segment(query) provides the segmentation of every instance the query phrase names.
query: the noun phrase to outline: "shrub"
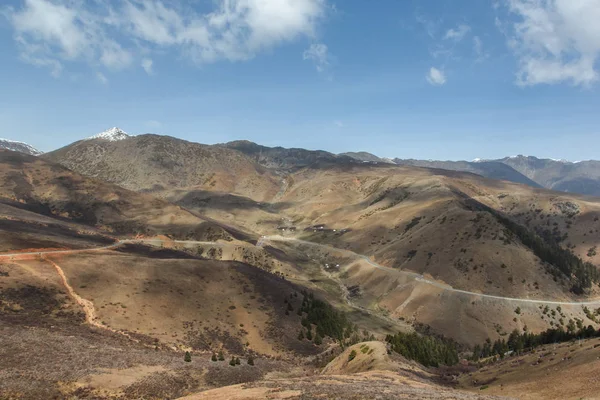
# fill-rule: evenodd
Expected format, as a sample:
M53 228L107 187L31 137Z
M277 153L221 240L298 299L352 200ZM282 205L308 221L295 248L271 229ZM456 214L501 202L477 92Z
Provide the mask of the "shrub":
M213 352L211 359L214 363L215 362L217 361L217 355L214 353Z
M356 357L357 353L355 350L352 350L349 355L348 358L349 363L351 361Z
M254 360L252 356L250 355L247 360L247 364L253 366L254 366Z

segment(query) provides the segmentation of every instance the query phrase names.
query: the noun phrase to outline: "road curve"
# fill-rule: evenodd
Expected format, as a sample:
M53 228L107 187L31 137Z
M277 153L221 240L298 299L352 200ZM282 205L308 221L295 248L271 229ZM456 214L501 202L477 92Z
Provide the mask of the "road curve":
M331 246L298 239L276 235L274 236L265 236L259 241L262 246L266 240L294 242L309 245L323 247L336 251L344 253L363 260L375 268L386 271L390 271L403 274L411 277L419 282L434 286L449 292L458 293L483 298L487 298L505 301L550 305L581 306L588 306L600 305L600 299L580 302L570 302L549 300L514 298L485 294L457 289L450 286L426 279L421 275L417 273L387 267L379 264L371 260L368 256L355 253L349 250L336 248ZM55 250L38 252L16 253L0 254L0 260L13 257L31 255L73 254L94 251L111 250L124 244L159 243L171 243L186 244L209 245L223 245L220 243L214 242L183 240L141 239L125 239L106 246L85 249L69 250Z
M360 258L375 268L386 271L391 271L409 276L415 279L416 281L434 286L449 292L458 293L483 298L487 298L505 301L550 305L581 306L588 306L600 305L600 299L580 302L569 302L550 300L527 299L506 297L479 293L456 289L448 285L426 279L421 275L417 273L401 270L383 266L371 260L368 256L355 253L349 250L341 249L326 245L298 239L284 237L278 235L265 237L266 240L295 242L314 246L325 247L331 250L342 252Z

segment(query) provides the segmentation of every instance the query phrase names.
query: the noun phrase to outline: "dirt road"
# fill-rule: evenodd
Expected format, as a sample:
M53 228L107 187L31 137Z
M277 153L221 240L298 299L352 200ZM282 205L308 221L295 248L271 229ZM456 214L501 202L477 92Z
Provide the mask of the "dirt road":
M456 289L446 284L426 279L422 275L412 272L383 266L371 260L368 256L355 253L349 250L341 249L330 246L302 240L275 235L266 237L262 240L285 241L326 248L331 251L341 252L351 257L363 260L375 268L386 271L392 271L396 273L400 273L410 277L421 283L431 285L450 292L483 298L487 298L518 303L529 303L549 305L580 306L596 306L600 305L600 299L596 299L588 301L578 302L570 302L550 300L514 298L479 293Z

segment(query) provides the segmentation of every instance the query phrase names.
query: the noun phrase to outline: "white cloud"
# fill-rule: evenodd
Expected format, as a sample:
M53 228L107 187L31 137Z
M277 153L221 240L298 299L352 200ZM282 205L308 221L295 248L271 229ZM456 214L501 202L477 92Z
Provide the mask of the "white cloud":
M446 82L446 78L444 72L434 67L431 67L428 74L426 78L428 82L432 85L441 86L439 85L444 85Z
M596 0L505 0L509 11L518 17L518 21L512 23L512 30L507 33L509 45L519 60L519 69L517 75L517 84L522 85L551 84L569 82L575 85L589 85L597 81L599 76L596 66L600 51L600 2Z
M303 56L303 60L310 60L314 63L316 67L318 72L323 72L330 66L328 51L328 47L324 44L318 43L316 44L312 44L308 49L304 51Z
M145 120L145 125L150 129L159 129L162 127L162 123L156 120L147 120L146 122Z
M432 38L434 38L439 28L439 21L436 21L429 19L423 15L419 14L418 13L415 17L418 24L422 25L425 29L428 35Z
M453 40L457 42L461 41L470 31L471 29L468 25L462 24L461 24L455 29L449 29L446 33L444 37L444 39L448 40L449 39Z
M142 67L148 75L152 75L153 73L153 60L147 58L143 58L141 64Z
M476 62L481 62L488 58L489 54L484 50L483 43L480 37L478 36L474 36L473 39L473 50L475 54L476 58Z
M166 48L174 48L197 63L210 63L223 60L236 61L249 59L264 51L302 37L314 38L316 29L328 11L327 0L213 0L213 10L201 13L191 8L186 1L140 0L126 0L115 2L100 0L91 1L75 0L24 0L23 6L17 9L4 6L4 12L14 29L14 36L20 46L22 59L33 64L50 67L55 73L59 73L64 63L74 61L85 61L94 66L99 64L109 68L120 68L130 66L134 60Z
M105 85L108 84L108 80L104 74L100 72L98 72L97 71L96 76L99 82Z

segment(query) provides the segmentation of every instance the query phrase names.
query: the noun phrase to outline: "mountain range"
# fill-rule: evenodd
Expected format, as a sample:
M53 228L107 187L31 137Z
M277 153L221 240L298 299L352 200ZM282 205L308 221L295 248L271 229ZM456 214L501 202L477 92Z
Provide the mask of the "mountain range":
M468 172L490 178L524 184L534 187L594 196L600 196L600 161L593 160L573 162L563 160L545 159L521 155L492 160L476 159L472 161L449 161L390 158L382 158L367 152L351 152L336 154L325 151L296 148L267 147L245 140L239 140L222 144L212 145L211 149L222 148L236 150L244 154L261 166L281 172L291 171L311 165L339 163L346 164L355 162L393 164ZM152 146L148 135L142 135L146 139L138 139L115 127L101 133L89 137L76 143L77 153L84 148L93 153L99 151L106 146L111 146L107 142L115 142L131 138L145 146ZM0 139L0 147L33 155L43 154L31 146L21 142ZM145 189L150 190L163 187L165 182L159 182L161 178L156 177L155 187L146 185ZM161 163L160 158L155 151L150 162ZM202 145L185 141L197 150L208 145ZM222 154L218 155L219 160L226 160L228 152L224 149ZM60 149L50 153L63 155L64 150ZM92 162L88 167L93 170L98 166ZM175 172L181 167L174 164ZM70 162L65 158L64 163L68 166ZM117 182L116 177L107 180ZM177 143L174 137L171 143ZM72 149L75 144L66 148ZM73 153L66 157L72 157Z
M552 174L567 173L550 162L518 164L519 158L465 162L443 162L382 159L364 152L340 154L302 149L270 148L244 140L208 146L158 134L131 135L116 127L38 156L0 149L0 398L38 398L157 399L182 397L211 399L289 397L280 387L293 388L294 397L357 398L483 398L480 392L492 386L495 394L515 394L539 380L527 393L561 393L567 374L583 398L597 392L590 382L598 366L592 341L575 350L566 342L540 365L540 355L551 354L547 347L534 354L517 354L508 365L494 362L490 350L504 357L506 343L516 347L514 338L556 330L560 342L582 331L600 335L600 254L600 198L546 189ZM487 358L486 365L458 360L477 354ZM433 368L440 361L454 366Z

